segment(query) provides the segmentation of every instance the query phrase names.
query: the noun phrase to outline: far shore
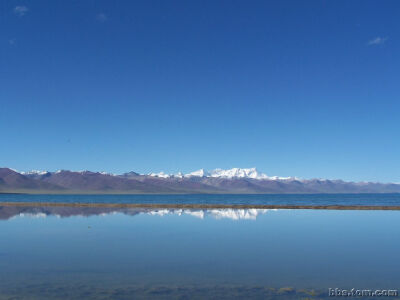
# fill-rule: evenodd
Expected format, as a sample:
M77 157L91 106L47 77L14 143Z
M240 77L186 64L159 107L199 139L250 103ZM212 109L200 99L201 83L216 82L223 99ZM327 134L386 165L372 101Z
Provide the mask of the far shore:
M40 202L0 202L0 206L29 207L91 207L114 208L141 208L180 209L178 208L185 209L303 209L326 210L400 210L400 206L371 206L349 205L247 205L239 204L241 205L218 204L159 204L137 203L72 203Z

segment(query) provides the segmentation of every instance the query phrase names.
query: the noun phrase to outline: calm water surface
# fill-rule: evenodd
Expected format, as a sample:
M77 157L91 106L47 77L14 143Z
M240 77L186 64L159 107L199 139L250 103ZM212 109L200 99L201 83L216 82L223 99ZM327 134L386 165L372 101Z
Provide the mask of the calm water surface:
M400 248L400 211L261 210L253 209L221 209L199 210L127 208L121 209L65 207L8 207L0 205L0 299L133 299L148 298L213 299L232 298L277 299L324 298L329 287L349 288L390 289L400 288L400 277L398 255Z
M218 194L172 195L38 195L16 194L0 194L0 202L52 202L75 203L110 203L171 204L226 204L233 205L242 204L265 205L371 205L392 206L400 205L400 194L301 194L266 194L236 195Z

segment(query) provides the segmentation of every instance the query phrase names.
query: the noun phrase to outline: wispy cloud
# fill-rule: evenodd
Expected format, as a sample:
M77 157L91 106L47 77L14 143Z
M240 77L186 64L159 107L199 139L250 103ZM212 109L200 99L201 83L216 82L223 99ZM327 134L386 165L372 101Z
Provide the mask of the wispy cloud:
M28 7L24 6L16 6L14 9L14 13L17 14L17 15L22 17L23 16L29 11Z
M9 38L9 42L8 40L10 46L14 46L16 42L16 39L14 38L10 39Z
M387 37L375 37L377 38L372 39L369 41L368 41L367 45L371 46L374 45L381 45L385 43L387 39Z
M98 15L97 13L96 19L100 22L104 22L108 20L108 19L107 15L103 13L99 13Z

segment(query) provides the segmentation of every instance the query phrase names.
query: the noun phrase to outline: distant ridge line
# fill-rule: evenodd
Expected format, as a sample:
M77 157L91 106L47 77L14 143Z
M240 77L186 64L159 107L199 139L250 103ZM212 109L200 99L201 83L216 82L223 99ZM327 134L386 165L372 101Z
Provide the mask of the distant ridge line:
M21 174L9 168L0 168L0 193L55 194L324 194L339 193L343 194L352 193L400 193L400 184L365 182L348 182L341 180L325 180L321 179L303 180L292 178L281 178L269 177L258 172L254 169L242 169L220 170L217 177L198 176L204 173L187 176L173 177L146 175L141 175L131 172L120 175L112 175L88 171L78 172L64 171L54 172ZM223 176L219 175L225 172Z
M262 205L240 204L236 205L224 204L157 204L135 203L75 203L57 202L59 203L51 202L0 202L0 206L31 207L95 207L118 208L160 208L205 209L305 209L328 210L400 210L400 206L382 206L342 205Z

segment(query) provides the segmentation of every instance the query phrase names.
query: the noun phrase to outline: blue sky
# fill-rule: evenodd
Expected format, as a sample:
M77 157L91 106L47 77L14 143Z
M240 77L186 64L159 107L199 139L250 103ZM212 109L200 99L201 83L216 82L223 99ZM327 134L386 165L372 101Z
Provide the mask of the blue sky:
M152 171L187 172L202 168L256 167L270 175L400 182L400 116L400 42L399 1L111 1L2 1L0 9L0 165L22 170L39 169L55 170L62 169L122 172L133 170L144 173Z

